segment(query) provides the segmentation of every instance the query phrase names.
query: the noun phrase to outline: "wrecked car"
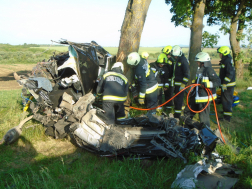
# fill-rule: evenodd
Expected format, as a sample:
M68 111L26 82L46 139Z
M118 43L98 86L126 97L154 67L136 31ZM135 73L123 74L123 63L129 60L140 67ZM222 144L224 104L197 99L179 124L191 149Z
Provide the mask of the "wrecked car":
M29 104L30 111L32 115L24 120L20 125L11 130L4 137L5 143L11 143L21 132L22 125L30 119L34 119L42 123L45 128L45 134L53 137L57 139L66 137L69 134L78 146L101 156L133 156L143 158L158 157L156 156L179 158L186 162L185 154L192 151L199 155L211 152L215 147L218 137L204 124L183 118L184 127L180 122L181 121L165 114L160 116L149 114L133 118L130 117L113 125L108 125L105 117L95 93L97 84L97 79L109 70L115 61L112 55L94 41L90 43L76 43L65 40L58 43L68 46L68 52L58 54L51 57L48 61L40 62L34 67L30 75L28 76L13 74L18 83L23 86L22 93L25 105Z

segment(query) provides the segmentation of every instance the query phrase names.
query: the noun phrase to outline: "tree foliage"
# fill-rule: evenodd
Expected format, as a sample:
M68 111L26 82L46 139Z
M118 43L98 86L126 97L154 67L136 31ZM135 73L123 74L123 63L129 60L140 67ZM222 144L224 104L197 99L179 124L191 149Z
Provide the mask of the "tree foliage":
M192 79L194 79L197 69L197 65L194 59L197 53L201 51L202 40L203 20L205 8L205 0L165 0L165 3L169 5L170 4L172 5L170 11L173 15L171 20L175 23L175 26L182 25L182 26L190 28L191 32L189 51L189 55L190 69L191 74L189 82L190 83Z
M202 52L203 50L203 49L209 47L213 48L215 44L216 46L218 42L218 39L221 37L217 34L219 33L212 34L208 33L210 32L204 31L202 35Z
M209 26L210 25L216 24L221 26L220 30L225 34L230 34L230 43L232 51L235 66L236 70L236 75L239 79L243 77L243 61L244 55L242 51L240 46L240 42L245 38L244 30L246 29L248 25L251 21L252 15L251 16L252 1L242 0L227 0L223 1L215 1L211 6L207 0L207 8L206 12L209 16L207 21Z

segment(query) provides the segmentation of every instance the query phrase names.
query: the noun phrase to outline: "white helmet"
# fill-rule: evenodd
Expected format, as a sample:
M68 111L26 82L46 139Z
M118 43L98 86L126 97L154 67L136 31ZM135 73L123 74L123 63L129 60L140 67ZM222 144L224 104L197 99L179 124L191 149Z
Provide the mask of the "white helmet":
M171 54L174 56L181 56L182 54L182 50L180 46L179 45L175 45L175 47L174 45L171 51Z
M127 63L130 65L135 66L139 63L141 59L139 54L137 52L133 52L129 54L127 58Z
M196 61L204 63L204 67L210 67L211 66L210 57L208 53L204 52L199 52L195 57L195 61Z
M210 57L208 53L204 52L199 52L195 57L195 61L204 62L210 61Z
M119 68L117 67L121 68L122 72L124 72L124 67L122 62L117 62L115 63L114 63L111 69L115 68Z

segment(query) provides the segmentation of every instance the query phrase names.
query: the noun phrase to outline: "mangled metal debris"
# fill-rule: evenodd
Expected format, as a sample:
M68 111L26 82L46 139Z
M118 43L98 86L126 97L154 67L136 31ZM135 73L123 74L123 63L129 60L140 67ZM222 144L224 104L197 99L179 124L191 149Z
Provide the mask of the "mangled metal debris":
M113 61L113 57L105 50L95 42L87 43L75 43L67 41L60 41L61 44L69 45L69 51L52 57L46 62L37 63L29 77L14 75L18 83L24 87L22 91L23 96L29 97L33 96L35 100L31 102L30 106L33 116L32 118L40 122L44 125L46 134L56 138L62 138L69 134L73 138L78 146L102 156L112 156L117 155L143 157L157 157L155 156L179 158L186 162L185 154L192 150L197 155L210 153L215 147L217 138L210 129L206 125L196 122L188 122L187 127L179 125L179 120L164 115L156 116L149 114L135 118L129 118L114 125L108 125L107 120L95 97L94 90L97 84L96 79L109 70Z
M193 165L188 165L181 171L177 174L177 178L176 179L173 183L171 187L172 188L176 188L191 189L195 188L204 189L211 189L215 188L228 189L232 188L238 180L237 176L243 172L235 167L229 164L222 163L221 158L217 153L216 155L216 153L212 155L216 157L215 161L207 161L207 159L200 160L200 161Z

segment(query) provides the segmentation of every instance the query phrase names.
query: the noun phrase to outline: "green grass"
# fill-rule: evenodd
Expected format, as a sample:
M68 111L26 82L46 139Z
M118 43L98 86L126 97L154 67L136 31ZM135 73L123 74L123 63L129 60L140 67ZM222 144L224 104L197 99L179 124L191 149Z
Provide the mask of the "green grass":
M0 145L0 188L169 188L176 177L177 173L181 171L185 165L180 159L175 159L135 160L110 158L100 157L79 148L72 144L68 138L60 140L52 139L44 134L44 127L39 123L35 121L29 121L24 126L22 135L18 141L11 145ZM239 90L240 104L233 108L233 116L231 124L222 123L221 127L224 134L229 137L229 141L242 149L237 155L230 147L218 145L216 149L220 155L227 155L226 163L234 164L243 169L243 174L239 177L239 181L235 188L252 188L252 144L251 116L252 108L252 91L247 91L242 87L236 87ZM21 90L14 90L12 91L0 91L0 139L11 128L20 122L22 110ZM188 164L193 164L200 158L191 154L186 156L189 160ZM131 115L136 116L144 112L131 111ZM218 126L212 122L210 127L215 128ZM221 105L218 105L218 112L222 110ZM214 116L210 117L215 120ZM243 82L238 80L237 82Z
M69 138L58 140L50 138L43 133L45 129L41 123L31 120L24 125L22 135L18 141L11 145L0 145L0 188L169 188L176 177L177 173L181 171L185 166L180 159L131 160L127 159L106 158L97 156L96 155L81 149L71 143ZM237 87L234 89L239 92L240 104L233 108L233 116L231 124L222 123L221 128L223 132L233 144L240 147L241 151L236 155L231 147L218 145L216 149L220 154L230 156L224 161L231 164L235 164L244 171L240 178L235 188L252 188L252 144L251 114L252 112L252 91L245 90L248 86L252 86L252 79L248 71L244 71L244 80L237 80ZM22 105L21 90L14 90L10 91L0 91L0 139L10 129L19 124L22 119ZM21 52L28 53L43 52L47 47L41 49L33 48L5 46L0 47L0 53L10 51L14 53ZM140 50L146 51L154 54L159 52L162 48L140 48ZM188 164L193 164L200 158L190 153L187 157L189 160ZM134 110L130 112L131 117L147 113ZM118 48L110 47L105 48L105 49L116 54ZM210 128L214 129L218 127L213 121ZM222 111L222 106L217 104L218 112ZM62 47L58 47L57 51L66 51ZM211 120L215 121L215 117L211 116ZM53 49L47 55L52 55ZM199 119L196 115L194 119Z
M49 50L45 51L45 49L41 48L36 48L32 46L26 45L19 45L15 46L6 44L0 44L0 64L35 64L44 60L46 60L46 61L52 56L55 51L56 50Z

